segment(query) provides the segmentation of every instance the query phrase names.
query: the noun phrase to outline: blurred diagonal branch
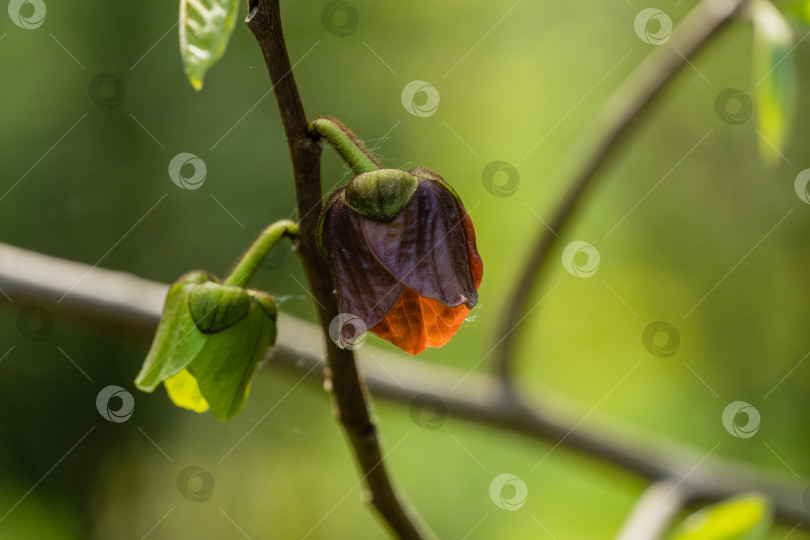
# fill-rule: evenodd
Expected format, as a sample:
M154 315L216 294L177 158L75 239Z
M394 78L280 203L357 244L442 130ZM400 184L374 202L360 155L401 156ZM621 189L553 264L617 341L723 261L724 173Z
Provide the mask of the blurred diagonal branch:
M543 403L532 403L516 394L503 392L500 380L491 375L473 374L466 377L462 370L430 364L366 345L357 354L367 386L374 396L410 404L417 396L432 395L443 401L449 414L476 423L521 434L575 451L653 481L674 480L678 483L677 496L682 504L719 500L744 491L760 491L773 501L777 518L792 525L799 521L810 531L810 516L802 503L802 494L810 480L783 480L743 464L712 458L700 463L706 453L661 438L658 434L643 434L613 419L601 417L598 429L581 425L582 408L547 388L533 389L533 395L545 396ZM160 316L167 286L130 275L54 258L0 243L0 288L14 300L12 306L32 303L71 320L77 320L101 329L114 329L145 340L151 339ZM314 383L321 384L322 379L316 367L327 368L322 360L325 350L321 327L282 313L279 317L279 340L266 359L267 367L295 370L298 374L309 372ZM0 305L10 305L0 294ZM72 292L59 302L60 298L72 288Z
M499 339L503 337L494 359L495 369L505 384L511 385L520 323L527 311L532 295L548 267L551 253L585 199L593 190L605 169L618 154L621 147L639 126L665 88L699 51L720 34L721 30L748 4L749 0L703 0L691 10L666 43L654 49L604 104L596 121L589 124L582 142L569 156L571 173L562 183L570 186L540 234L510 295L497 335Z
M421 539L427 527L417 523L395 492L386 469L375 427L369 413L365 389L359 375L352 351L336 347L329 339L329 325L338 314L330 273L315 245L315 235L320 214L322 195L320 172L321 145L312 139L307 132L308 122L296 84L285 41L280 12L279 0L249 0L246 23L258 42L271 79L287 140L292 163L300 231L297 247L317 309L320 322L320 333L304 338L322 344L328 363L329 369L324 371L333 395L339 419L352 447L369 493L368 499L393 533L403 539Z

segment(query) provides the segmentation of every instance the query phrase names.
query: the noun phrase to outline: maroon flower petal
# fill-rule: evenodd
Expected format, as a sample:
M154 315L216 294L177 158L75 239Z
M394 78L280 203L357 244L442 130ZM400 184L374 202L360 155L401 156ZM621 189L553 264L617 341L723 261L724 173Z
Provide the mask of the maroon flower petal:
M472 221L465 209L460 203L457 203L460 211L463 217L463 223L467 245L467 250L468 258L476 290L480 287L483 275L483 263L477 249L476 236Z
M477 292L470 266L465 233L464 218L460 213L454 196L442 186L428 180L420 179L419 185L411 200L397 217L388 223L362 218L362 230L370 250L380 263L403 284L425 297L436 299L446 306L457 306L463 304L470 308L477 303Z
M330 264L336 287L340 312L357 316L370 328L380 322L397 301L403 291L403 285L382 266L369 250L362 232L362 222L366 219L350 208L341 198L334 203L326 217L325 230L325 242L330 254Z

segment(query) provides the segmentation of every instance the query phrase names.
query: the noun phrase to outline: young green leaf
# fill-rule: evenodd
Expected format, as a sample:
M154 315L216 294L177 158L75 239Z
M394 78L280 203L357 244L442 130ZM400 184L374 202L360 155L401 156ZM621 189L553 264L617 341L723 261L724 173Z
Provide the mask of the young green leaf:
M787 138L792 112L795 78L793 62L789 54L794 44L793 34L787 21L777 8L768 0L757 0L752 5L754 28L753 71L756 91L760 152L765 160L774 161L779 158Z
M222 57L234 28L238 12L239 0L180 0L179 28L181 56L188 79L194 88L199 91L202 87L204 76L208 69Z
M782 12L793 16L800 21L807 25L810 25L810 0L793 0L779 5L779 8Z
M770 502L763 496L754 492L733 497L702 509L687 517L675 531L669 539L674 540L761 540L766 536L772 524L773 517Z

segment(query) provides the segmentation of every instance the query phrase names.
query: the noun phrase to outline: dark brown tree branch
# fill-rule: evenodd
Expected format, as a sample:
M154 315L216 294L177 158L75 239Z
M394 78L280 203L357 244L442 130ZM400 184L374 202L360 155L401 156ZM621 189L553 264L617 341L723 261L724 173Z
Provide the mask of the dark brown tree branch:
M597 120L589 125L583 141L570 157L572 173L563 183L570 186L535 244L510 296L497 335L503 338L494 359L495 369L505 384L511 385L516 342L521 333L519 329L520 323L527 311L532 294L537 288L544 272L548 268L551 253L570 222L592 191L623 143L634 133L665 88L696 54L712 41L737 13L747 5L748 0L702 0L683 20L667 43L656 48L631 74L604 105Z
M338 312L328 267L318 253L315 234L320 213L322 194L320 171L321 145L309 137L307 131L308 122L296 85L283 34L278 0L249 0L247 24L258 41L274 88L292 160L300 231L298 250L312 294L316 301L322 334L321 340L325 342L329 369L325 371L335 402L338 415L353 449L369 493L368 498L392 531L400 538L414 539L423 537L415 521L406 510L394 491L384 463L375 426L370 417L363 386L358 374L352 351L337 348L329 339L329 325Z
M772 500L779 520L792 526L801 521L804 528L810 530L810 515L802 503L802 495L810 479L783 480L744 464L709 457L695 469L706 453L662 438L660 434L642 434L608 418L600 418L600 430L579 425L584 409L547 388L533 388L533 395L544 396L543 402L531 402L503 392L499 379L482 373L466 376L461 370L430 364L385 351L366 344L358 353L365 381L373 395L408 404L422 394L432 394L444 402L450 415L483 425L520 434L578 452L655 482L663 480L680 482L678 492L684 504L715 501L746 491L762 492ZM158 322L168 286L129 275L50 257L0 243L0 288L15 301L10 304L0 292L0 305L17 309L31 303L72 320L79 320L97 328L123 331L144 340L151 339ZM309 374L315 384L323 382L317 368L323 365L325 349L320 327L280 312L278 341L268 355L268 366Z

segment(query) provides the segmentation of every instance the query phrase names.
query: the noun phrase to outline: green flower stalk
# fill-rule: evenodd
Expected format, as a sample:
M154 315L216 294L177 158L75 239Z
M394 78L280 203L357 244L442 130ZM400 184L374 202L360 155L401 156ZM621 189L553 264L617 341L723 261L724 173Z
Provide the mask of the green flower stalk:
M329 117L320 117L313 120L307 128L312 136L324 138L338 153L347 165L357 174L374 171L383 167L373 154L368 150L352 131L336 119Z

